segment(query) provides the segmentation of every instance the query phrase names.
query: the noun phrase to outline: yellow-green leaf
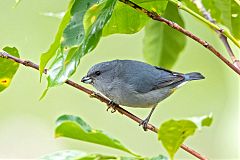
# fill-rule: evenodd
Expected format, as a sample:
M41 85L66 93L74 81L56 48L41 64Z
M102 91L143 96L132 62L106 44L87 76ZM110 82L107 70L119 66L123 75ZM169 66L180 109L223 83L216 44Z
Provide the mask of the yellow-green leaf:
M58 151L44 156L39 159L44 160L167 160L167 157L161 155L154 157L150 158L146 157L130 157L118 156L114 156L99 154L87 154L83 152L75 150L65 150L61 151Z
M49 154L45 155L40 158L40 160L76 160L77 158L86 156L87 154L83 152L75 150L62 150L64 151L59 151Z
M123 3L118 1L116 5L111 18L104 28L103 31L103 36L105 36L117 33L126 34L132 34L137 32L141 30L146 24L150 18L144 14L138 11ZM166 0L147 0L149 1L143 0L133 0L133 2L148 10L156 12L160 14L161 14L165 11L168 1Z
M111 137L102 131L91 128L88 124L79 117L71 115L64 115L60 117L59 117L57 121L57 126L55 130L55 136L58 137L66 137L79 140L97 144L113 148L127 152L133 155L138 156L132 152L128 149L119 141L118 140Z
M60 44L63 32L68 23L69 23L71 16L70 12L73 4L74 0L71 0L69 4L68 8L63 18L56 34L55 40L54 41L51 45L49 49L44 53L42 53L40 60L40 65L39 69L40 73L40 76L42 76L42 74L47 64L50 60L51 59L55 56L57 51L60 46Z
M217 23L222 25L228 28L231 33L238 39L240 39L240 7L237 0L204 0L202 1L206 9L210 12L211 16L215 19Z
M18 63L11 60L0 57L0 92L7 88L10 84L12 80L12 79L16 72L19 66L19 64ZM7 53L16 57L19 57L19 53L17 49L14 47L7 47L3 48L3 51L7 52Z
M160 127L158 134L158 138L162 143L164 147L167 151L172 159L179 148L187 138L195 133L196 129L200 129L204 126L210 126L212 122L212 115L208 115L210 116L195 117L182 120L169 120L163 123Z
M144 46L143 48L144 56L147 62L153 65L164 67L169 69L174 65L178 58L181 52L186 44L186 39L185 35L160 22L156 21L151 21L146 25L145 29L145 33L143 42ZM184 27L184 23L180 15L179 16L178 8L174 5L172 3L168 3L166 10L163 16L168 19L172 20L177 23L181 26Z
M80 0L75 0L70 11L71 19L68 24L64 30L61 42L58 46L57 50L54 50L55 55L55 59L52 63L48 71L48 88L62 84L71 76L73 75L77 68L80 62L81 57L88 53L94 49L98 43L100 39L102 34L102 30L104 26L110 18L117 0L108 0L100 1L103 5L99 14L96 18L93 24L90 25L89 28L83 28L83 18L86 12L89 8L97 3L100 3L99 0L84 1Z

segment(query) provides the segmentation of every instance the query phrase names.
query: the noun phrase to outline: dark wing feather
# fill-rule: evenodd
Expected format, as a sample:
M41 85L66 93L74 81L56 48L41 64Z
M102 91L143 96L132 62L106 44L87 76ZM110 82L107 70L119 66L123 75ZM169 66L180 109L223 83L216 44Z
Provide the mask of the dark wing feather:
M156 69L168 72L169 73L175 75L181 75L181 73L175 72L172 71L158 66L154 66Z
M171 77L167 77L159 80L157 84L151 89L154 90L166 87L172 86L172 88L176 87L178 85L183 82L184 78L180 76L169 76Z
M182 83L181 82L184 78L181 73L179 73L173 72L163 68L151 66L151 65L142 62L126 60L122 60L117 71L114 73L117 73L120 81L126 85L130 85L133 90L139 93L147 93L153 90L159 89L162 88L167 87L170 85L178 84Z
M171 84L173 88L175 87L184 81L184 77L183 74L171 71L164 68L159 67L155 66L156 69L167 72L169 74L164 75L163 77L159 79L155 86L154 86L152 90L158 89L170 86Z

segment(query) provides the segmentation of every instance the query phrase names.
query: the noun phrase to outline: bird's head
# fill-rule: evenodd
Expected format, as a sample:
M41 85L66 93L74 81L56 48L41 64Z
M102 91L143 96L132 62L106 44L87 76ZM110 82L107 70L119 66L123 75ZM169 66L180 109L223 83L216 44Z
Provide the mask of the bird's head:
M90 84L96 87L100 85L103 85L111 82L116 74L117 60L112 61L99 63L90 68L87 74L87 75L82 78L81 82L88 84Z

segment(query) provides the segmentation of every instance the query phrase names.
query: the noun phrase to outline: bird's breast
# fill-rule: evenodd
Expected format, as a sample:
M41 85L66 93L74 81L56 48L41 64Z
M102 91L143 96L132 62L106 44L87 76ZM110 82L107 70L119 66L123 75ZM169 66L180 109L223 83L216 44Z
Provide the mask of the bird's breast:
M112 84L106 85L106 88L102 88L100 92L101 92L107 97L114 102L121 105L131 107L147 108L156 105L161 101L167 97L172 93L172 89L165 88L163 89L154 90L146 93L140 93L136 92L132 86L122 82L118 81L114 82L113 80Z

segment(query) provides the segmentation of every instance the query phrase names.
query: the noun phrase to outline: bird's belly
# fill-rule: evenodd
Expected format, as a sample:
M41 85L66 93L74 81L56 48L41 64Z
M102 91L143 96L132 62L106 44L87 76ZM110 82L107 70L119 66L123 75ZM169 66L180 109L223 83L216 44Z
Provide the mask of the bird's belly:
M155 90L145 93L127 92L118 92L117 91L118 95L113 94L115 93L109 95L109 98L114 101L114 102L124 106L133 107L145 108L152 107L156 105L161 101L170 95L173 91L171 90L161 89L157 89L159 90Z

